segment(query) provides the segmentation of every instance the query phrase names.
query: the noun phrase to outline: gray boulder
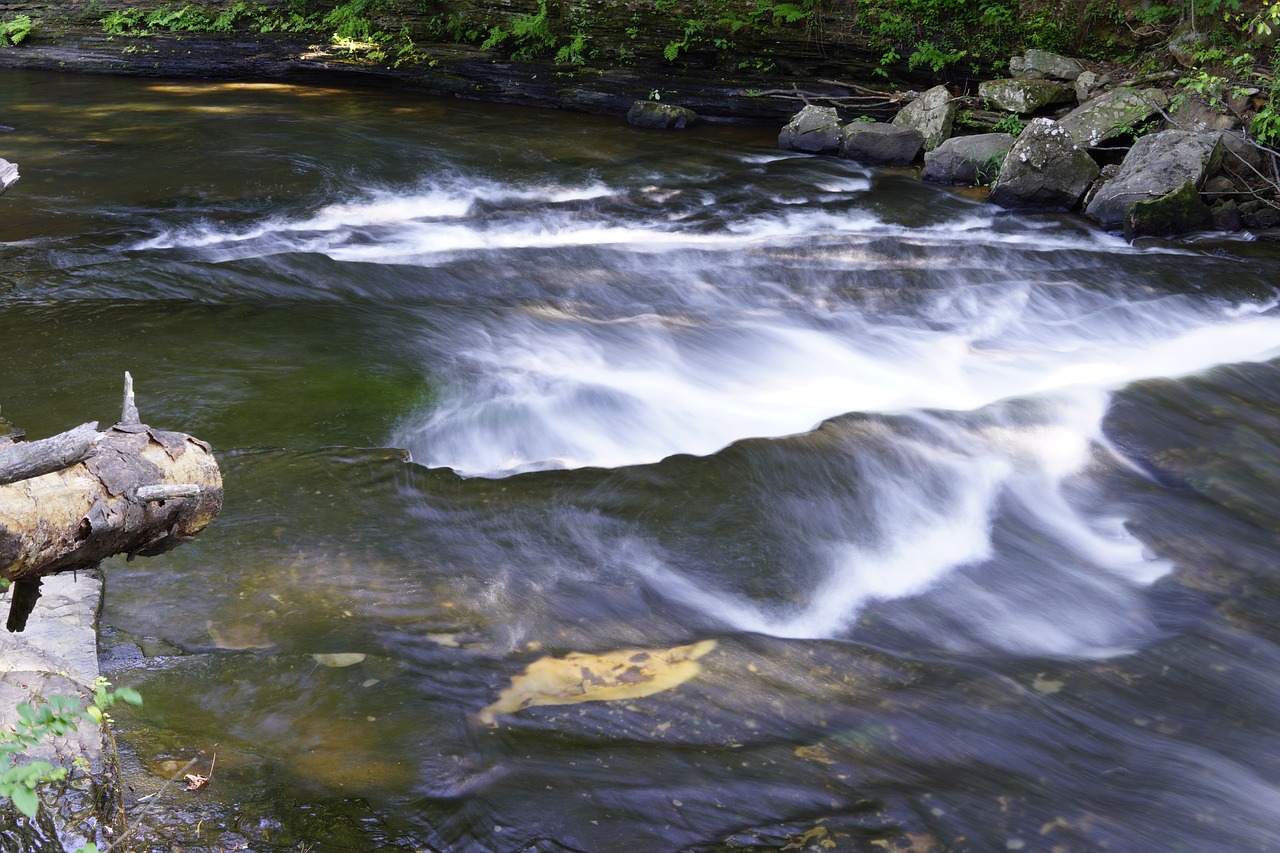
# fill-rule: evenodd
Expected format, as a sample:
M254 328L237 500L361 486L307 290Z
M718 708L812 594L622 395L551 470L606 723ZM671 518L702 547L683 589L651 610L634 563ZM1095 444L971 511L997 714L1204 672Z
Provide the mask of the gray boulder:
M1244 226L1250 228L1274 228L1280 225L1280 210L1260 200L1254 200L1239 205L1238 210Z
M925 165L921 176L923 180L952 185L975 185L991 183L1000 172L1002 164L1014 143L1014 138L1006 133L991 133L977 135L956 137L946 141L935 150L925 154Z
M913 128L919 132L923 138L925 151L933 150L950 136L956 112L956 106L950 93L945 86L939 85L925 92L902 109L893 120L894 126Z
M807 105L779 132L778 147L783 149L819 153L835 153L841 149L842 133L838 116L835 108Z
M1085 147L1095 146L1104 141L1127 134L1132 134L1136 128L1168 104L1168 96L1156 89L1135 90L1130 88L1120 88L1105 93L1082 105L1060 119L1060 124L1078 145Z
M1009 64L1010 72L1016 77L1050 79L1070 81L1074 80L1082 73L1083 69L1079 61L1046 51L1037 49L1029 49L1025 55L1011 57Z
M1075 91L1059 83L1042 79L998 79L980 82L978 93L990 108L1024 114L1033 113L1051 104L1069 103L1075 100Z
M668 129L682 129L697 123L698 117L694 111L687 108L653 101L638 101L634 102L627 114L627 123L638 127Z
M1238 118L1222 109L1213 107L1203 96L1191 95L1181 100L1170 115L1172 124L1179 128L1200 133L1230 131L1240 129L1242 124Z
M900 166L910 165L920 153L924 141L922 136L915 128L895 126L890 124L862 121L854 121L843 128L840 155L866 164Z
M1085 213L1108 229L1122 226L1130 209L1137 203L1155 200L1180 189L1188 181L1198 190L1207 178L1217 171L1222 155L1221 134L1199 134L1177 130L1169 130L1139 138L1124 159L1116 176L1097 192L1086 207Z
M1029 123L1016 140L1005 159L990 197L991 202L1005 207L1071 210L1077 205L1099 173L1099 168L1086 151L1076 145L1065 129L1052 119L1038 118Z
M1216 202L1211 208L1212 223L1215 228L1222 231L1239 231L1244 225L1237 201L1232 200Z
M1099 75L1092 71L1084 71L1075 79L1074 84L1077 100L1082 104L1089 100L1098 90L1109 84L1111 80L1110 75Z

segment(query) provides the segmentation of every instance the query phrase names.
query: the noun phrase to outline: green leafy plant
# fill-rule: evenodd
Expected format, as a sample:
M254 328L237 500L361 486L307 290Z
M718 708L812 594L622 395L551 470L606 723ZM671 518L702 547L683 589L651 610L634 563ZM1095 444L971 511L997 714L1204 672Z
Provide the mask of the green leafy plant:
M88 705L81 709L80 700L55 695L36 706L23 702L16 707L18 719L12 731L0 731L0 799L7 799L23 814L30 818L35 818L40 806L39 790L42 786L64 779L69 771L42 760L18 761L24 753L54 738L76 731L79 723L87 719L99 724L109 719L108 709L120 701L136 705L141 703L141 697L136 690L126 687L114 689L106 679L100 677L93 683L93 697ZM83 853L93 853L97 848L90 845L83 849Z
M145 15L138 8L130 8L125 10L114 10L103 17L101 21L103 32L109 35L146 35L144 24Z
M20 14L0 23L0 45L14 46L20 43L27 38L33 28L33 22L29 15Z
M980 161L974 159L966 161L973 164L975 176L975 185L983 187L990 187L994 185L999 176L1003 160L998 156L992 156Z
M1010 112L999 120L992 128L994 132L1002 132L1007 133L1016 138L1025 129L1027 122L1020 117L1017 113Z

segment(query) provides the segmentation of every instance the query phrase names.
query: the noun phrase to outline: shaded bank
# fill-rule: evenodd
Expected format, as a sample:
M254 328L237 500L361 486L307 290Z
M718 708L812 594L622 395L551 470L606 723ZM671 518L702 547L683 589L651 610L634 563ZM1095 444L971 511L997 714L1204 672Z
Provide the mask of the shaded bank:
M105 5L87 0L56 3L33 1L0 3L0 23L27 14L33 23L19 46L0 49L0 67L130 75L373 84L475 100L623 115L635 100L658 99L690 107L704 117L773 123L787 120L803 103L796 88L812 99L844 99L847 106L857 106L855 82L923 88L943 80L959 90L970 89L1022 41L1049 38L1034 22L1041 13L1036 2L1010 2L1000 23L985 24L972 13L908 20L909 4L736 2L732 0L629 3L555 2L452 3L351 0L342 5L291 0L268 3L139 3ZM1116 41L1121 35L1093 33L1098 24L1079 5L1063 18L1080 17L1051 47L1066 50ZM859 110L883 120L885 110Z
M776 41L775 51L786 56L792 75L780 85L778 75L737 68L715 69L702 62L631 61L581 65L556 62L554 57L527 56L515 61L502 51L449 42L418 43L414 62L375 61L359 46L334 44L331 32L259 32L249 28L228 33L151 31L149 35L107 35L93 4L72 2L58 9L40 9L38 3L6 4L15 11L26 11L41 24L21 46L0 50L0 67L138 76L273 80L296 83L385 86L471 100L624 115L633 102L654 96L689 106L705 117L764 122L785 121L801 103L795 96L765 94L767 90L798 85L806 91L843 97L849 90L822 80L870 79L876 60L867 49L854 47L831 50L813 42L802 29ZM431 30L431 16L408 11L394 22L410 32ZM664 40L664 33L650 32L647 39ZM743 60L726 57L732 67Z

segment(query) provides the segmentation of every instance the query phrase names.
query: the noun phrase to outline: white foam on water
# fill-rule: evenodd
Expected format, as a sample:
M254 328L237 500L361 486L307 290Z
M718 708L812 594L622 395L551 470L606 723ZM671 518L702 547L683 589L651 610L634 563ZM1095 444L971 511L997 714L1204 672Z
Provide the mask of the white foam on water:
M672 322L652 315L597 324L549 307L511 319L464 355L480 378L453 391L421 421L408 423L394 437L419 463L490 477L543 468L637 465L677 453L709 454L744 437L779 437L806 432L829 417L856 412L906 416L927 427L934 439L899 438L895 457L881 469L870 449L854 477L863 487L857 502L871 514L807 531L804 506L789 515L780 502L778 525L793 524L797 535L814 535L815 583L789 606L753 601L712 579L687 577L655 556L635 561L636 573L667 595L737 629L788 637L836 637L847 631L870 602L916 596L950 602L955 635L938 640L963 649L989 645L1017 653L1098 656L1126 652L1156 631L1136 591L1168 572L1168 563L1151 557L1117 518L1072 505L1065 488L1106 444L1100 428L1113 389L1143 378L1182 376L1222 364L1280 357L1280 319L1262 307L1216 309L1183 297L1113 305L1104 296L1072 309L1008 291L965 307L952 293L939 306L956 321L951 327L887 323L846 311L838 328L824 327L778 311L744 310ZM993 591L976 580L939 582L1000 560L991 535L995 517L1012 507L1060 557ZM1004 410L1021 399L1034 414L1010 416Z

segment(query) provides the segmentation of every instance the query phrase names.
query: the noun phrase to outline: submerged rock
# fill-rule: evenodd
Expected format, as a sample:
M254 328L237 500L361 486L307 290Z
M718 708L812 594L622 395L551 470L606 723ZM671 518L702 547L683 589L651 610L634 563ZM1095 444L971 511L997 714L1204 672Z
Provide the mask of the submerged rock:
M924 142L922 135L915 128L895 126L891 124L862 121L854 121L845 126L842 132L841 156L871 165L904 166L913 162L919 154Z
M1068 210L1074 209L1099 174L1099 168L1086 151L1076 145L1069 133L1055 121L1040 117L1028 124L1013 145L1005 159L990 197L991 202L1005 207Z
M694 111L687 108L653 101L634 101L627 115L628 124L639 127L665 129L682 129L697 123L698 117Z
M893 120L895 126L915 129L922 135L925 150L930 151L936 148L951 135L956 109L955 103L946 87L939 85L928 90L901 110Z
M1003 163L1014 143L1014 137L1006 133L990 133L951 138L925 156L925 165L921 176L922 180L953 185L974 185L991 183L999 174Z
M1175 129L1139 138L1124 160L1116 176L1098 191L1086 207L1086 214L1108 228L1116 228L1125 223L1127 214L1136 203L1153 201L1177 191L1188 181L1197 189L1220 165L1222 147L1219 134L1198 134Z
M778 148L816 153L837 153L841 148L842 132L837 112L834 107L821 107L807 104L779 133Z

